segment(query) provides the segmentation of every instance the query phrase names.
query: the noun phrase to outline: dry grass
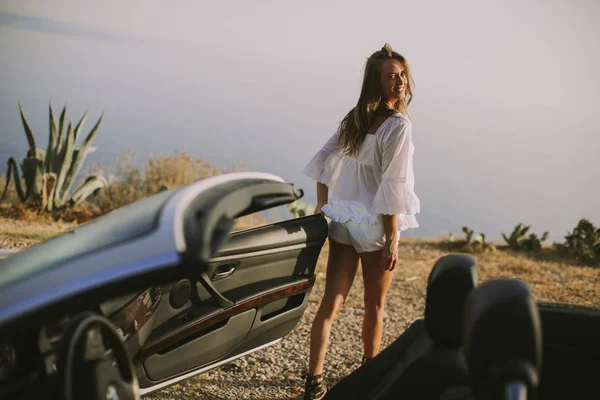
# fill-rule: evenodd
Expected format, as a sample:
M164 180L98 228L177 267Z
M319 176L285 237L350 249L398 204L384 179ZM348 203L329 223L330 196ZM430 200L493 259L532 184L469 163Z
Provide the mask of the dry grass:
M24 249L43 241L51 238L76 227L76 223L70 223L49 221L29 220L18 220L10 218L6 218L0 217L0 248L15 248Z
M523 279L531 286L537 301L576 304L600 308L600 269L592 266L565 259L556 253L551 247L547 247L540 253L515 252L502 245L496 252L482 252L474 255L478 261L478 269L481 282L500 277ZM418 287L425 288L428 274L435 261L445 254L454 252L453 248L446 241L403 238L400 243L399 254L401 267L398 272L403 278L415 283Z

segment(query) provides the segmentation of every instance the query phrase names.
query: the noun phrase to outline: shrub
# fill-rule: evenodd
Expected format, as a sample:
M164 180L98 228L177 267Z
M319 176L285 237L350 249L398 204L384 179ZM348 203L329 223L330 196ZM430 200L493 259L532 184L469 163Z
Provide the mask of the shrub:
M205 178L222 174L224 172L217 168L211 163L200 158L195 158L184 152L176 152L170 155L151 156L140 165L138 155L132 150L124 152L115 163L111 163L108 167L93 165L88 169L87 174L94 175L100 173L105 174L108 178L108 186L97 195L89 199L90 203L100 208L104 213L153 195L161 191L177 188Z
M523 239L521 243L523 248L528 251L532 251L537 252L541 251L543 242L548 239L549 231L545 231L540 238L535 233L531 233L527 238Z
M294 202L289 204L288 205L288 209L296 218L305 216L310 215L314 213L315 208L312 204L308 204L303 202L297 201Z
M574 229L572 233L568 233L565 237L565 242L561 244L555 244L558 251L564 254L566 254L578 260L582 260L588 262L596 262L600 261L600 228L596 228L588 219L581 219L578 224Z

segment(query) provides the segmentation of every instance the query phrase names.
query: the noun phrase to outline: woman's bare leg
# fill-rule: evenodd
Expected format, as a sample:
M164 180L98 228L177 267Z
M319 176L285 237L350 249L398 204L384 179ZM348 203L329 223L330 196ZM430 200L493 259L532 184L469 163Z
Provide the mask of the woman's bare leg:
M310 346L309 374L314 375L321 374L323 371L324 361L329 339L331 327L338 313L342 307L354 280L358 267L359 258L358 255L352 246L339 243L334 240L330 239L330 250L327 267L325 292L322 300L313 322L311 331Z
M364 347L364 356L368 358L374 357L379 353L382 335L385 298L392 281L394 271L385 270L380 265L381 251L360 253L364 285L364 298L365 312L363 321L362 336Z

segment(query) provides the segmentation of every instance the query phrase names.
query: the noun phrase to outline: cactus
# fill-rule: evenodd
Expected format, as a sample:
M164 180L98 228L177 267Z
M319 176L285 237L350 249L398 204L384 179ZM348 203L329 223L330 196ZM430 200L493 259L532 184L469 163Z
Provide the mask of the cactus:
M76 178L87 155L96 150L90 145L97 133L103 118L102 115L77 150L75 144L88 113L84 114L74 128L72 122L67 122L66 105L63 109L57 122L51 104L49 108L49 139L46 151L36 147L34 136L20 103L19 105L21 119L29 146L26 158L20 163L26 189L24 193L21 184L17 163L13 157L9 158L7 170L7 180L2 199L4 198L12 175L19 198L23 202L31 199L36 202L41 201L42 207L48 211L78 204L98 189L108 186L105 178L101 176L89 176L84 183L70 195L70 190Z
M525 236L527 232L530 228L530 225L526 225L519 223L514 229L509 238L503 232L502 235L504 239L508 244L510 249L519 250L523 248L523 240L525 240Z
M477 252L481 251L486 252L492 252L496 250L495 245L486 241L486 235L483 233L478 234L472 241L465 244L464 250L471 252Z
M474 236L475 231L465 226L461 229L466 233L466 238L462 245L462 251L469 252L494 252L496 249L494 243L490 243L486 241L486 236L483 232L476 236Z
M484 233L481 233L481 246L483 250L483 251L494 252L496 249L495 244L490 242L487 242Z
M468 226L463 226L462 229L463 233L464 231L466 235L466 244L472 243L471 242L473 238L474 230L467 227Z

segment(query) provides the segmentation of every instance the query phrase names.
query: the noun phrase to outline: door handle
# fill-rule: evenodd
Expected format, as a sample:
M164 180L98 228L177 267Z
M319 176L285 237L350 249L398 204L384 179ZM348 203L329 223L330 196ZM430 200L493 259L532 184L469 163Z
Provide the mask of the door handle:
M209 293L214 300L224 309L227 309L235 305L235 303L229 299L223 296L214 286L205 271L200 272L200 282Z
M210 279L213 281L219 280L229 276L234 272L236 268L236 264L232 263L226 263L228 264L223 264L219 265L213 274L212 278Z

